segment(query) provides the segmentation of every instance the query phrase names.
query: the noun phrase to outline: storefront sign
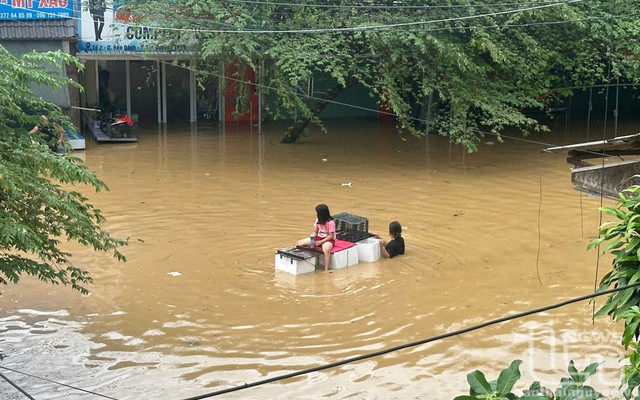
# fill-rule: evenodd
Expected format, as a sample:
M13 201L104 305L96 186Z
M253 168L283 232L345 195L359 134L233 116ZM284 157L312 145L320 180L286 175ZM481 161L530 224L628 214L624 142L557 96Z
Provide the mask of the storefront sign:
M0 0L0 20L33 20L56 19L63 19L72 18L74 14L73 6L74 0Z
M153 27L137 25L125 7L118 3L114 3L112 8L107 8L104 0L82 0L82 16L79 22L79 32L78 51L84 53L138 53L145 52L166 54L171 53L183 53L187 51L186 46L170 46L162 45L156 42L156 32Z

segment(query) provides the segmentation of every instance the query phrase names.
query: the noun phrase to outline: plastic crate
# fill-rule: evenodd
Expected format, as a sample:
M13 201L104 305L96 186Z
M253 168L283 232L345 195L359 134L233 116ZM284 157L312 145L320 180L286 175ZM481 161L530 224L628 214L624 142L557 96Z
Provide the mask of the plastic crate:
M347 213L340 213L333 216L334 220L336 224L336 232L345 231L368 232L368 219L363 217Z
M126 138L131 136L131 128L128 124L124 123L117 124L110 124L108 127L108 134L110 138Z
M342 230L336 232L337 239L341 240L355 243L367 239L372 236L368 232L364 232L351 230Z
M313 272L315 270L318 263L318 256L323 255L322 251L314 249L298 246L295 247L277 250L275 256L275 269L283 271L295 275Z

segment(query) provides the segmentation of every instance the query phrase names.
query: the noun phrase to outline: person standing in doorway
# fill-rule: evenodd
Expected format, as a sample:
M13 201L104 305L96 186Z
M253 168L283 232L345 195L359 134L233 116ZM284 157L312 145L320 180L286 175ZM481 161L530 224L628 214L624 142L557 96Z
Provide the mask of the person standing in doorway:
M324 260L325 272L329 271L331 252L335 243L336 224L330 213L328 206L324 204L320 204L315 207L315 209L317 216L314 226L314 241L315 247L320 247L324 254ZM306 238L297 242L297 246L310 246L310 238Z
M92 17L94 25L95 40L98 41L102 40L101 36L104 26L104 20L105 22L104 14L106 9L106 5L105 0L89 0L89 11Z

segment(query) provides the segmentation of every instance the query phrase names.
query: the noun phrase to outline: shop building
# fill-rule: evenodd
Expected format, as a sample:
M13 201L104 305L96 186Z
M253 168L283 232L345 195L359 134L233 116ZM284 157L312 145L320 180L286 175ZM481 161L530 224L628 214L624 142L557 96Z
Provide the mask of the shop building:
M130 16L123 7L116 2L112 6L102 0L83 0L79 10L77 56L84 63L85 69L79 78L81 84L85 89L81 97L82 107L99 109L116 114L125 113L140 123L195 122L198 118L198 95L196 87L195 61L189 54L186 48L156 48L154 28L137 26L130 21Z
M77 39L77 22L74 18L75 14L74 2L66 0L36 1L30 0L0 0L0 44L12 54L18 56L34 51L42 52L47 51L61 51L68 54L75 54L75 47ZM79 113L71 106L79 103L79 91L75 89L66 87L53 91L49 86L32 85L34 92L46 100L61 107L71 118L74 123L79 122ZM60 68L59 74L77 81L78 77L75 67Z
M78 82L85 88L82 92L67 88L54 93L49 88L41 88L42 97L69 111L75 124L85 132L98 114L95 110L116 114L126 114L139 123L162 123L206 121L210 120L255 122L269 118L269 103L278 102L273 93L258 94L252 82L256 82L256 73L247 70L242 78L238 80L238 67L229 60L220 60L202 67L186 46L169 48L156 41L156 28L141 26L130 19L130 15L118 1L92 0L0 0L0 43L17 55L29 51L60 50L78 57L84 66L83 71L60 71ZM376 108L376 104L362 87L342 94L338 100ZM360 116L357 109L330 105L323 113L324 117L334 118ZM247 85L248 94L246 112L239 116L235 111L239 85ZM315 79L316 84L309 84L305 96L321 96L329 83L322 79ZM368 111L365 116L373 115Z

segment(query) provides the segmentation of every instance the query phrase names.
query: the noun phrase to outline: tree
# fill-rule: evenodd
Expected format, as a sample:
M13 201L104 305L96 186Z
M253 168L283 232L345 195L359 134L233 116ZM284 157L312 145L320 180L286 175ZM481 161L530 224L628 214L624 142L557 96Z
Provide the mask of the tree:
M88 185L98 191L109 189L79 158L60 155L50 151L43 139L27 134L28 130L38 122L39 115L46 114L50 121L55 121L67 128L72 128L70 121L57 106L46 102L32 92L30 84L48 85L55 90L67 85L78 85L69 79L61 77L48 67L52 65L60 67L70 64L82 68L76 59L61 52L29 53L21 57L12 56L4 47L0 46L0 113L0 283L5 285L10 282L17 283L23 275L31 275L47 283L68 285L83 293L89 293L85 285L92 282L89 272L74 266L70 259L71 255L60 248L61 241L74 241L98 251L112 252L118 260L124 261L125 257L117 250L127 242L113 238L102 226L105 220L101 212L89 203L81 193L63 188L79 184Z
M259 91L276 95L278 101L270 105L277 115L290 117L294 110L299 119L284 135L282 142L295 142L311 122L321 126L320 112L346 88L353 84L362 85L397 117L398 126L417 135L424 134L426 118L432 131L448 136L472 150L485 130L499 136L505 127L515 127L525 133L546 128L523 111L531 108L544 109L547 104L572 92L559 89L598 82L616 77L637 83L639 74L638 59L628 56L638 54L638 29L629 10L638 8L633 0L567 1L550 2L457 0L453 1L395 0L301 0L297 2L282 2L223 0L187 0L172 8L158 0L127 0L125 4L142 23L152 24L165 33L158 38L171 42L195 43L201 59L240 63L259 72ZM295 88L311 76L328 75L335 81L334 88L315 98L299 96ZM188 34L176 35L176 29Z
M603 223L599 230L599 237L590 243L588 248L599 248L606 243L602 251L603 255L609 253L612 257L612 269L603 276L598 287L598 291L602 291L612 288L630 287L607 296L605 303L596 313L596 317L607 315L614 322L623 321L623 334L620 342L628 353L624 357L629 363L623 366L623 377L621 387L626 386L624 393L625 399L638 398L640 385L640 289L637 285L640 280L640 238L638 233L640 229L640 185L632 185L619 193L619 202L617 207L599 207L601 211L611 216L614 220Z

